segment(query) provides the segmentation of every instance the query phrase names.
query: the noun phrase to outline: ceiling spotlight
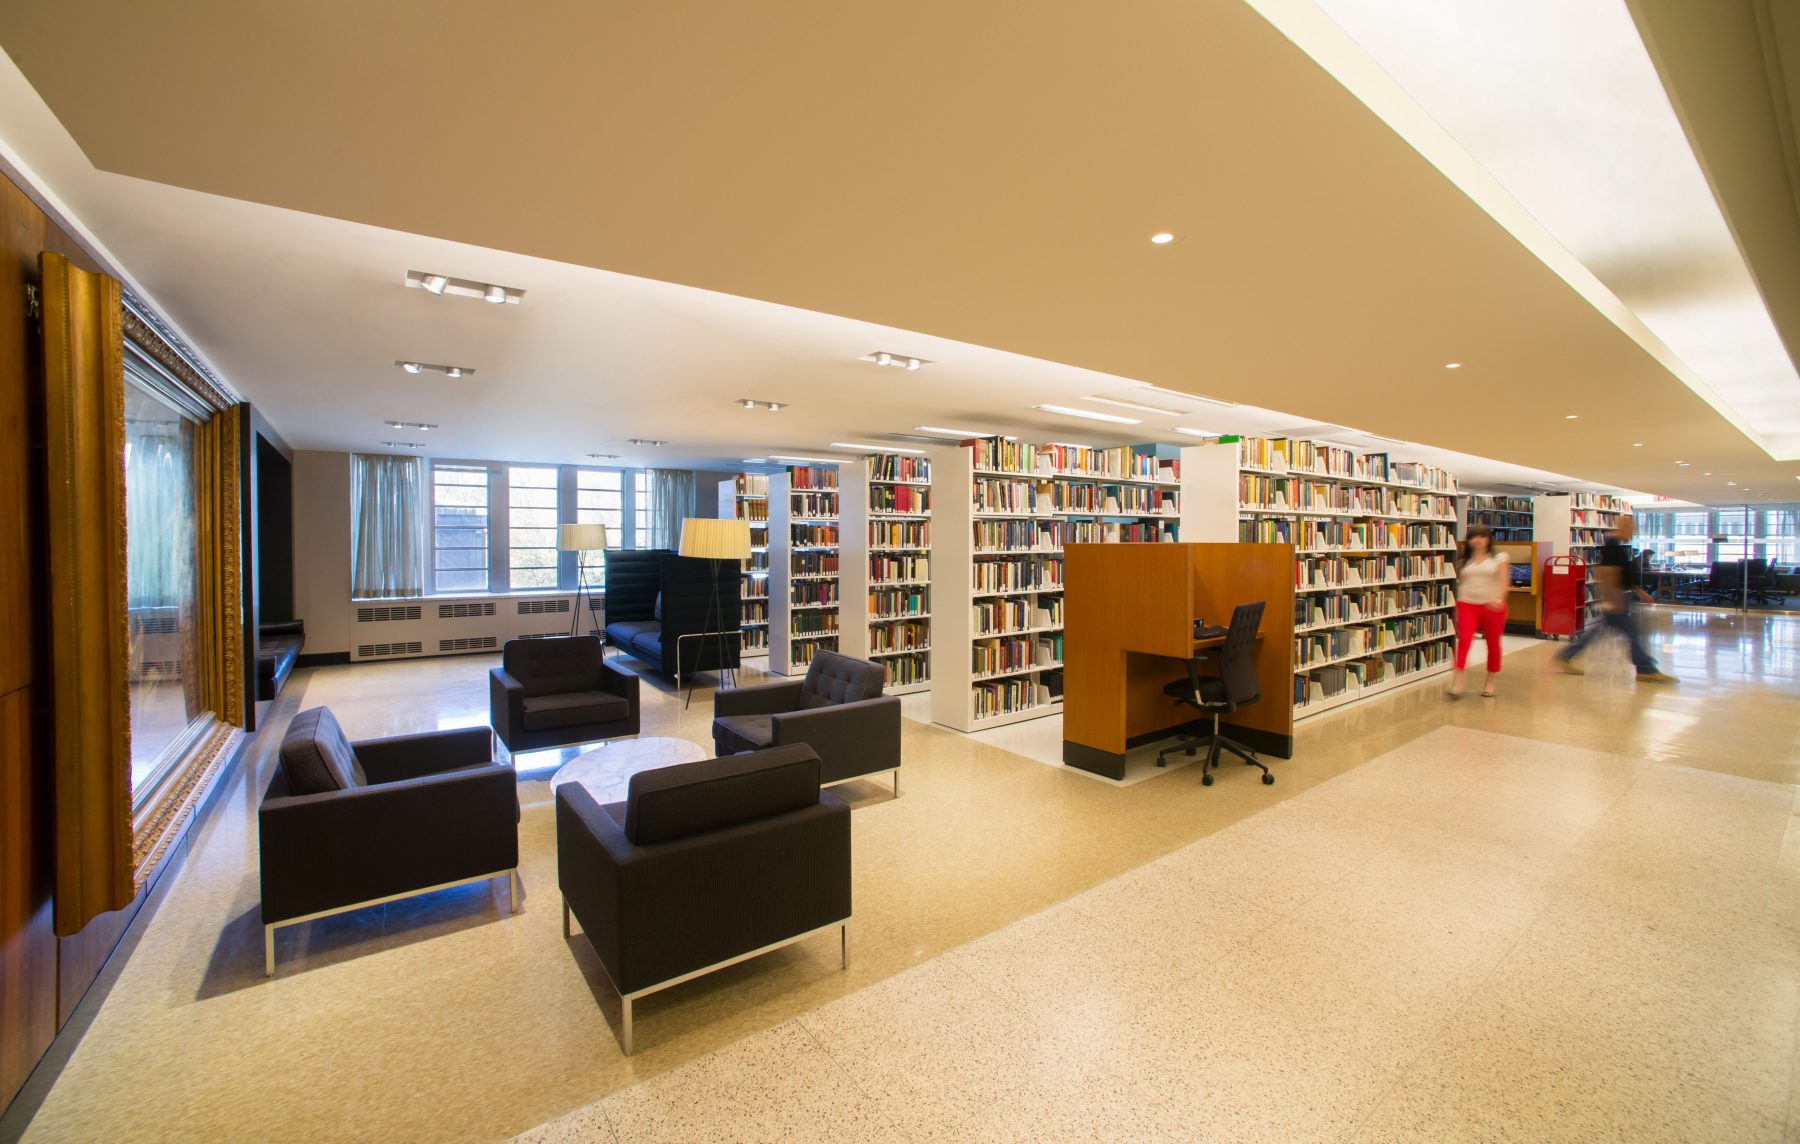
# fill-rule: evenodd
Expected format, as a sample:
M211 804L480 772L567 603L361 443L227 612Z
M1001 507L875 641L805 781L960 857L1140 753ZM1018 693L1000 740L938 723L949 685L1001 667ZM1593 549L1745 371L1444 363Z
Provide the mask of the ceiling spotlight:
M1173 243L1177 237L1173 233L1167 232L1158 232L1150 237L1151 244L1160 245L1167 245Z
M394 363L408 373L416 375L425 372L442 373L448 377L459 378L472 376L475 371L472 367L463 367L412 361L398 361Z
M435 295L442 295L448 284L448 277L443 275L434 274L424 276L421 280L422 287Z
M1691 467L1690 463L1683 461L1676 461L1675 464L1679 467Z
M1637 442L1638 443L1633 443L1632 447L1643 447L1643 443Z
M773 412L779 411L784 407L783 403L771 402L767 404L768 411Z
M925 450L873 444L832 442L829 447L851 450L902 454L925 455Z
M648 447L660 447L669 443L665 440L645 439L633 438L628 440L628 443L635 446Z
M920 369L923 363L920 359L910 357L906 359L906 369L909 371L916 371Z
M1709 476L1714 475L1710 472L1704 472L1703 475Z
M1462 363L1458 362L1449 362L1444 365L1444 369L1456 369L1461 368Z
M1565 420L1573 420L1578 419L1579 415L1572 414L1568 415L1565 415Z
M504 287L497 285L488 285L483 293L484 300L493 304L505 304L507 300L507 292Z
M1055 413L1061 415L1120 424L1141 424L1140 419L1126 417L1052 404L1038 404L1031 407L1036 410Z
M1737 486L1735 481L1727 481L1728 486L1733 487Z
M618 459L619 455L607 453L589 453L585 455L590 459L603 460L609 460Z
M893 364L892 354L885 352L878 352L875 356L875 363L880 366L888 366Z
M748 410L763 409L774 412L782 408L782 404L759 399L744 398L735 402L742 408Z
M497 284L450 277L446 275L410 270L406 273L405 284L409 287L424 289L435 295L456 295L484 300L493 304L521 304L525 294L524 290Z
M410 429L420 431L429 431L439 427L434 423L408 422L393 420L383 422L386 426L396 429Z
M447 376L453 378L460 378L465 375L462 367L448 367L445 371Z
M749 399L745 399L741 401L742 407L746 409L756 409L756 401Z
M399 364L405 371L411 374L419 374L422 370L422 365L417 362L403 362Z
M882 366L902 367L909 371L915 371L932 362L926 359L894 354L888 351L876 351L860 356L859 360Z

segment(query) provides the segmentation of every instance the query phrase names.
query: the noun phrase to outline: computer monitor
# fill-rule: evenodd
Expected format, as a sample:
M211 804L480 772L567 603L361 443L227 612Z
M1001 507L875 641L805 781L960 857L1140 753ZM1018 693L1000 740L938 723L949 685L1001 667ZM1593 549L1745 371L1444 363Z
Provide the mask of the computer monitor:
M1531 564L1520 562L1514 562L1509 565L1510 586L1516 588L1529 588L1532 584L1534 570Z

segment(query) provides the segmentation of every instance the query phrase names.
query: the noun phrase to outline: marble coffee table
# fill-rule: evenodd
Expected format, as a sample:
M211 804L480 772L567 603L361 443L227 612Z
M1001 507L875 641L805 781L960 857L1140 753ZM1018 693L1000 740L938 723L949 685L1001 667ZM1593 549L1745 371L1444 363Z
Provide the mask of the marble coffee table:
M711 752L692 742L679 738L651 736L607 742L578 756L557 770L550 780L553 794L556 787L571 782L581 784L600 803L625 801L631 776L639 772L676 764L703 760L712 756Z

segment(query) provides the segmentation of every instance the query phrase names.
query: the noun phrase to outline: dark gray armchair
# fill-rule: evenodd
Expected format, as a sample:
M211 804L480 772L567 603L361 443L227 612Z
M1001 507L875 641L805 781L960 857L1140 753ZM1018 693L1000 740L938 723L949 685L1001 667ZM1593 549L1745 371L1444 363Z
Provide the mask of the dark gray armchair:
M803 679L716 692L713 731L716 753L721 756L798 743L809 745L819 756L822 782L828 785L868 775L891 773L897 796L901 730L900 698L882 695L886 671L881 665L825 650L817 651Z
M558 875L563 901L565 939L574 915L622 1001L621 1042L625 1054L633 1052L633 1004L638 998L834 928L840 930L840 955L846 968L851 907L851 836L848 806L820 788L818 757L803 745L655 769L632 776L626 802L601 805L579 783L563 783L556 792Z
M515 769L492 761L490 731L481 727L349 743L329 709L320 706L295 715L282 741L278 767L259 810L260 872L266 975L274 973L277 928L438 889L507 875L511 909L518 909L518 823L520 814Z
M640 726L639 678L626 668L604 660L601 640L592 634L510 640L503 646L501 667L490 671L490 709L492 729L510 752L516 753L637 734Z

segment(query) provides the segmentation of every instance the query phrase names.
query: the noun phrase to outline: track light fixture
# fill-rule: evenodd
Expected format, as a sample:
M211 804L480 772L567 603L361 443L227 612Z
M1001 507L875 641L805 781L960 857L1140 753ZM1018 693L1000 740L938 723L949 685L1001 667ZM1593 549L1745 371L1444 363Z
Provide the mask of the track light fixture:
M749 410L763 409L773 413L785 407L786 403L774 402L758 399L745 398L738 400L737 404L744 409Z
M416 375L425 372L441 373L450 378L461 378L470 377L476 372L474 368L403 360L398 360L394 363L408 373Z
M486 282L456 278L441 274L410 270L406 273L405 284L410 287L423 289L435 295L449 294L481 299L494 304L520 304L525 294L525 290Z
M861 356L859 360L882 366L891 366L904 368L909 371L916 371L924 366L932 363L926 359L894 354L888 351L876 351Z
M407 449L420 450L425 448L425 444L417 442L395 441L388 440L379 443L385 447Z
M412 422L390 420L384 422L385 426L395 429L423 431L428 431L438 428L436 424L432 423Z
M633 438L628 440L628 443L635 446L646 447L660 447L669 443L665 440L645 439Z

